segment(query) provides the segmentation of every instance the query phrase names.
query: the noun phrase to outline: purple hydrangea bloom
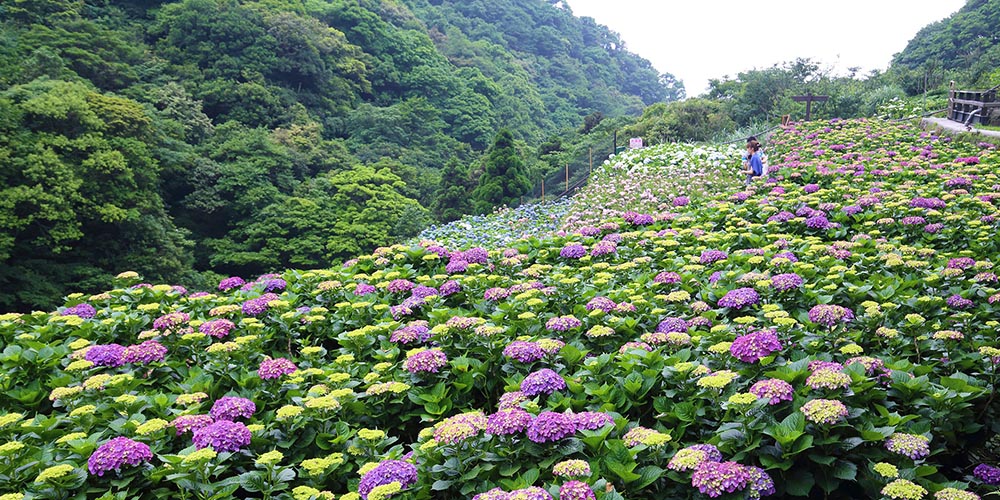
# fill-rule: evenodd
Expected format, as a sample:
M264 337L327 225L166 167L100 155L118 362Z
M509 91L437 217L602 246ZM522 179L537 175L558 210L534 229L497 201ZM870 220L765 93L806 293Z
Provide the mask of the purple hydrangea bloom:
M689 325L687 321L681 318L673 317L667 317L660 322L656 328L656 332L663 333L669 333L673 332L686 333L689 329Z
M235 452L250 444L251 438L251 432L243 423L226 420L219 420L204 427L195 430L193 436L193 442L198 449L211 447L217 452Z
M115 367L120 366L126 362L123 359L125 347L118 344L108 344L106 345L94 345L87 349L84 359L92 362L97 366L106 366Z
M554 317L549 319L546 323L546 329L550 331L564 331L579 327L583 323L578 319L570 314L566 316Z
M576 426L575 419L570 415L548 411L546 411L537 416L527 428L527 435L530 440L537 443L543 443L557 441L573 434L577 431Z
M360 482L358 488L358 492L362 498L367 499L369 494L375 487L395 482L399 482L404 489L416 483L418 479L418 472L416 466L408 462L397 460L385 460L372 469L365 473Z
M641 226L653 224L654 220L655 221L653 216L648 214L642 214L630 211L623 214L624 220L629 223L635 225Z
M116 437L106 442L96 449L88 459L88 469L92 475L103 476L106 472L117 471L124 465L130 465L134 466L152 459L153 455L148 445L130 439L126 437Z
M559 494L559 500L596 500L595 494L588 484L580 481L573 480L565 483L560 487Z
M405 279L395 279L390 282L387 286L387 290L392 293L396 293L407 292L413 289L415 284Z
M440 369L446 365L448 361L446 354L441 349L428 349L411 355L406 360L404 364L405 369L411 373L438 373Z
M659 272L654 278L654 283L667 284L675 284L681 282L681 277L678 273L674 272Z
M828 229L833 226L826 217L822 215L814 215L814 216L807 218L805 222L806 227L813 229L819 229L823 230Z
M838 305L826 304L820 304L811 308L808 314L809 319L814 323L828 327L832 327L841 322L846 323L850 321L855 317L851 310Z
M743 465L730 461L724 462L706 461L700 464L692 475L692 486L697 487L700 492L714 498L718 497L725 493L732 493L743 490L751 480Z
M737 337L733 342L730 348L730 353L739 360L748 363L754 363L761 359L781 350L782 346L777 337L776 332L769 330L762 330Z
M376 288L372 285L365 283L357 283L353 292L355 296L363 296L375 292Z
M791 401L793 398L794 388L788 383L779 379L765 379L757 382L750 388L749 392L759 398L769 400L769 405L773 405L778 404L783 401Z
M453 280L449 280L444 283L439 287L440 293L442 297L447 297L461 291L461 284L457 281Z
M719 449L713 445L709 444L698 444L687 447L689 449L694 450L701 451L706 453L706 460L710 461L719 462L722 460L722 455Z
M748 498L758 498L775 494L775 487L773 479L763 470L757 467L751 466L745 466L745 471L748 477Z
M728 255L726 252L718 250L707 250L703 251L700 257L700 263L704 265L727 259Z
M974 304L972 300L964 298L957 294L953 294L946 299L946 302L948 306L954 309L966 309L972 307Z
M615 242L602 240L594 245L590 253L591 257L596 257L615 253L617 250L617 246Z
M486 428L487 433L493 435L509 435L524 432L533 420L533 416L525 410L518 408L511 408L513 409L500 410L488 417Z
M469 263L475 263L484 265L488 264L488 251L480 247L474 247L462 252L462 256L463 260Z
M524 488L512 491L507 495L506 499L527 500L553 500L553 496L541 487L532 486L530 487Z
M264 286L263 291L266 292L282 291L286 289L287 284L285 280L279 278L275 278L264 281Z
M578 430L596 430L610 424L614 424L613 418L608 414L600 412L582 412L573 415L575 425Z
M224 319L217 319L204 322L199 327L199 332L203 333L203 334L217 338L221 338L226 337L235 326L234 322Z
M86 319L93 318L96 314L96 309L91 305L87 303L81 303L63 310L60 314L62 316L66 316L75 315L81 318Z
M126 347L122 354L122 361L125 363L132 363L147 364L163 360L168 350L165 346L154 340L149 340L139 344Z
M227 291L236 288L240 287L246 283L245 280L239 277L231 277L223 279L220 282L217 288L221 291Z
M1000 468L983 463L976 466L974 470L974 477L988 485L1000 485Z
M430 296L434 296L439 295L439 291L435 288L423 285L418 285L411 290L411 295L416 298L423 299Z
M183 415L176 417L170 425L176 428L176 435L179 436L186 432L193 431L207 426L213 423L212 417L208 415Z
M926 220L922 217L918 216L907 216L909 217L904 217L900 220L901 224L906 225L922 225L926 224Z
M606 297L598 296L590 300L585 307L587 311L600 310L607 312L613 311L617 305L614 301Z
M752 288L739 288L730 291L718 301L718 306L736 309L742 309L748 306L753 305L759 302L760 298L759 294Z
M690 198L686 196L678 196L672 199L672 205L676 207L682 207L688 205L690 202Z
M510 291L508 289L500 287L488 288L484 293L484 300L489 301L499 301L505 299L510 295Z
M949 268L966 269L975 266L975 260L971 258L967 257L959 257L950 259L946 267Z
M782 291L787 291L799 288L803 285L803 279L798 275L794 273L777 274L771 278L771 285L775 290Z
M266 358L261 363L258 370L258 376L263 380L277 379L284 375L293 373L297 370L297 366L290 360L283 358Z
M805 193L810 194L817 192L820 188L817 184L808 184L804 186L803 185L803 190Z
M248 399L239 397L223 397L215 401L210 411L211 417L216 420L227 420L231 421L240 418L249 418L256 410L256 406L254 402Z
M390 341L396 343L402 344L419 343L425 342L431 337L428 326L425 321L416 321L394 331L390 336Z
M525 363L529 363L543 359L546 353L541 346L534 342L522 341L513 341L504 348L503 355L514 360Z
M587 255L587 251L583 245L574 243L567 245L561 249L560 253L560 257L564 258L573 259L578 259L583 257Z
M190 318L188 314L183 312L171 312L156 319L153 323L153 328L160 330L167 330L180 325L189 321Z
M459 259L452 258L447 264L445 269L448 274L452 274L461 273L466 271L469 263L466 261Z
M911 200L909 207L931 209L944 209L946 206L946 202L938 198L928 198L916 197Z
M242 304L241 309L243 313L249 316L256 316L266 311L269 302L273 301L278 299L278 295L271 293L266 293L257 298L247 300Z
M548 394L566 388L566 381L557 373L549 368L545 368L527 375L522 381L520 385L521 392L530 397L542 394Z

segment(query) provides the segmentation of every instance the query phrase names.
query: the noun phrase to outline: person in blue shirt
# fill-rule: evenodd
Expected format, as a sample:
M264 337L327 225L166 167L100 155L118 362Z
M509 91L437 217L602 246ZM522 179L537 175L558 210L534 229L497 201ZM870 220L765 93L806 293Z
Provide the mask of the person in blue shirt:
M760 152L761 146L759 142L752 138L747 143L747 150L744 157L744 170L741 172L747 176L746 184L750 183L753 177L763 176L763 163Z

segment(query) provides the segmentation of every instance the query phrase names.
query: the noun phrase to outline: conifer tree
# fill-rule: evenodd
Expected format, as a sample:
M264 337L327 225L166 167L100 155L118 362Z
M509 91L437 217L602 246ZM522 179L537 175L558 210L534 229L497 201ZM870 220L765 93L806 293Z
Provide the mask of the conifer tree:
M460 163L456 156L452 156L443 168L440 186L436 193L432 206L433 211L439 221L444 222L455 220L466 214L471 213L473 208L471 194L474 184L469 180L467 168Z
M497 206L506 205L510 206L518 204L520 197L529 192L531 185L526 173L526 168L520 154L515 145L513 135L508 129L500 129L488 154L485 164L485 170L479 180L478 187L473 191L473 195L476 211L482 213L488 212Z

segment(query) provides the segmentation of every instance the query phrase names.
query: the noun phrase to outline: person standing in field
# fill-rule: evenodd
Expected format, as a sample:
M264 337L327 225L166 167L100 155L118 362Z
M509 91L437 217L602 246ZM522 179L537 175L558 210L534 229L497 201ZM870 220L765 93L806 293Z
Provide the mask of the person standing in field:
M764 168L761 153L761 144L753 137L747 140L746 151L743 156L743 169L742 173L747 176L746 185L750 183L753 177L763 176Z

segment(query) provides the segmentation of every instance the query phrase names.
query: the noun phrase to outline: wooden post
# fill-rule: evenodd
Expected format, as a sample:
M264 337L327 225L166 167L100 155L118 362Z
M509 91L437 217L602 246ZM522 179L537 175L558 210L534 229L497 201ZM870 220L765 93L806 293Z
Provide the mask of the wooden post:
M565 189L563 193L568 192L569 184L569 173L568 162L565 167Z
M544 204L545 198L545 192L544 177L541 182L541 195L542 201Z
M819 102L823 102L828 100L830 96L822 95L814 95L810 93L812 92L807 92L807 94L803 96L793 96L792 99L798 102L806 102L806 114L805 121L811 121L811 103L814 101Z
M948 102L947 117L950 120L954 120L954 110L955 88L955 80L950 81Z

